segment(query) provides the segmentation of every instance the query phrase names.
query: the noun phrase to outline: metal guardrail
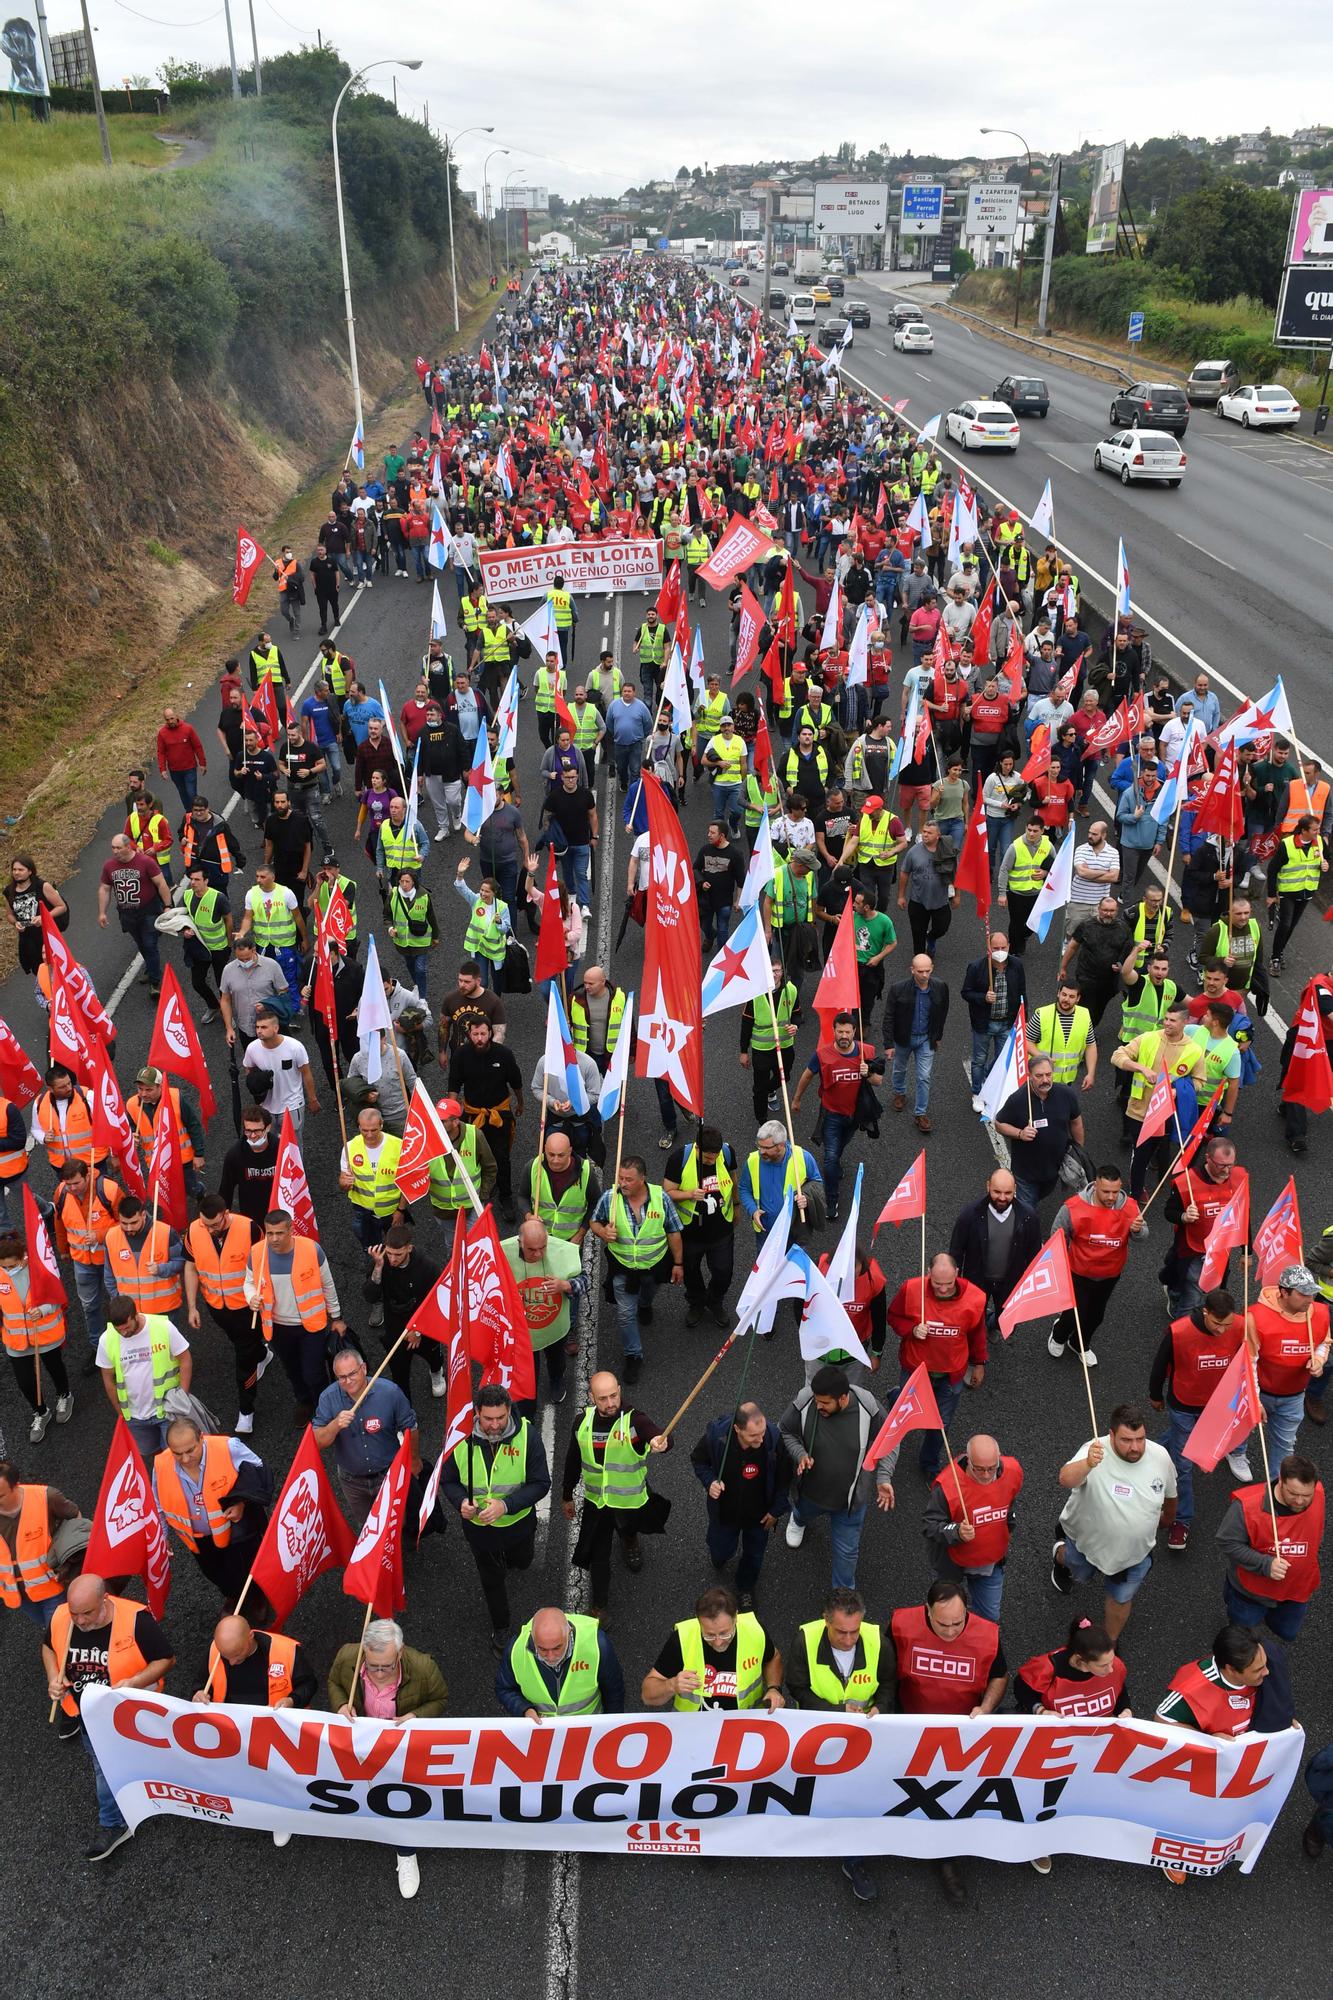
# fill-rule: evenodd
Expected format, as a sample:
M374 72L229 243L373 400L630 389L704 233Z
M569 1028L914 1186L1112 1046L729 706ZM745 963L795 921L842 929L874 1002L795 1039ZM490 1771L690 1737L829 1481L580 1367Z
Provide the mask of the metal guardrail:
M1030 348L1039 353L1077 362L1086 367L1101 371L1127 385L1137 379L1118 365L1102 357L1088 355L1040 337L1026 335L1007 325L1001 327L987 316L956 305L950 301L936 303L935 310L942 311L972 322L993 335L1002 336L1004 340Z

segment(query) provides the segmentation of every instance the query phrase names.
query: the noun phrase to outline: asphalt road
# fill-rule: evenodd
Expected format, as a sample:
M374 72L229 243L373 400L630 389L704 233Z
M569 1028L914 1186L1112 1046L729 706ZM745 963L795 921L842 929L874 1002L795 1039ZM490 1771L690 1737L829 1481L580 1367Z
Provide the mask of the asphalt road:
M10 1985L16 1997L66 1995L93 1967L108 1988L173 1965L199 2000L265 1982L298 2000L438 1975L507 1981L555 2000L616 2000L632 1975L671 2000L723 1975L743 1990L837 1990L868 1972L890 2000L983 1974L990 1988L1065 2000L1072 1968L1152 1965L1160 1992L1204 1991L1233 1980L1237 1963L1274 1966L1275 1917L1281 1922L1283 1981L1322 1990L1326 1927L1307 1914L1320 1890L1298 1848L1306 1802L1298 1789L1253 1877L1170 1889L1156 1872L1064 1858L1045 1882L1026 1868L967 1863L972 1902L947 1918L934 1872L924 1864L875 1862L879 1904L856 1907L834 1863L746 1861L684 1873L669 1861L424 1852L419 1899L400 1903L389 1856L335 1841L274 1851L267 1838L157 1819L100 1871L80 1859L94 1824L91 1782L79 1751L50 1732L32 1627L4 1617L0 1637L8 1697L0 1769L9 1822ZM1002 1621L1011 1666L1062 1641L1072 1610L1100 1608L1090 1596L1060 1599L1047 1581L1061 1460L1086 1440L1088 1418L1078 1369L1048 1359L1042 1327L1029 1326L1002 1350L959 1419L958 1436L986 1427L1026 1466L1027 1482ZM676 1510L639 1576L613 1575L613 1637L632 1689L711 1574L703 1541L704 1503L686 1459L705 1419L731 1406L739 1369L730 1363L683 1425L678 1446L653 1472ZM1230 1482L1205 1479L1192 1549L1159 1559L1126 1631L1133 1706L1150 1713L1177 1664L1205 1649L1221 1620L1221 1566L1210 1543ZM461 1534L451 1533L408 1560L407 1638L441 1660L456 1715L493 1713L487 1620ZM991 1160L961 1073L969 1038L956 987L980 937L969 913L958 918L939 961L956 994L932 1103L937 1129L927 1142L930 1245L943 1246L957 1207L979 1190ZM1099 1415L1143 1389L1164 1318L1155 1276L1164 1233L1136 1250L1102 1338L1094 1385ZM396 703L410 691L427 626L427 590L389 580L355 599L339 638L371 683L382 673ZM80 1383L74 1420L30 1451L18 1400L5 1374L0 1415L23 1470L93 1504L112 1423L98 1386ZM877 1618L916 1598L929 1578L919 1527L926 1488L907 1466L895 1515L868 1523L859 1579ZM680 1301L663 1296L636 1400L660 1422L676 1407L715 1350L714 1329L686 1330ZM815 1611L829 1579L827 1538L813 1529L799 1553L774 1545L760 1585L760 1610L781 1644ZM359 1258L335 1182L337 1127L328 1104L309 1127L308 1165L326 1246L356 1325ZM1290 1166L1271 1107L1277 1045L1264 1033L1265 1076L1244 1101L1237 1128L1259 1211L1278 1193ZM95 876L114 813L68 887L75 914L69 935L105 998L124 984L125 941L95 927ZM723 1016L706 1037L708 1110L743 1156L754 1137L748 1082L736 1064L735 1018ZM196 1687L217 1600L182 1556L165 1622L183 1661L169 1685L180 1694ZM1296 1653L1297 1706L1313 1747L1333 1734L1327 1602L1317 1603ZM558 1505L544 1530L538 1566L516 1589L515 1610L586 1601ZM298 1609L291 1626L322 1673L361 1615L327 1577ZM873 1215L922 1142L911 1125L887 1115L880 1144L851 1151L867 1163L864 1209ZM428 874L447 937L429 988L435 1003L460 954L465 911L448 887L461 843L434 848ZM286 1379L274 1368L261 1392L253 1445L281 1472L296 1441ZM628 844L619 827L606 838L589 950L604 958L618 922ZM590 664L605 633L625 663L644 600L584 605L576 662ZM802 1376L792 1339L784 1335L757 1353L748 1386L775 1417ZM152 1016L142 990L129 984L117 1005L122 1080L143 1060ZM231 1418L230 1357L208 1330L196 1338L198 1390ZM1328 1133L1318 1130L1298 1176L1311 1233L1325 1222ZM643 1084L631 1090L626 1143L659 1164L654 1097ZM9 980L0 1007L30 1052L41 1050L40 1020L24 981ZM585 1326L579 1377L618 1356L614 1327L600 1304ZM538 1003L513 1003L510 1036L527 1076L541 1044ZM1307 918L1278 998L1295 992L1327 935ZM365 910L374 907L373 883L350 840L352 805L332 807L340 852L356 865ZM1089 1107L1092 1152L1115 1154L1108 1084ZM916 1266L912 1245L888 1236L878 1247L891 1287ZM526 711L518 749L525 797L534 800L539 745ZM708 656L726 667L725 613L711 605L703 624ZM638 984L640 935L633 930L611 968L622 984ZM1037 998L1051 994L1055 941L1029 954ZM710 806L701 787L685 806L690 841L702 841ZM443 1406L418 1397L427 1450L439 1448ZM580 1398L575 1392L552 1426L558 1466ZM531 1157L537 1116L530 1107L515 1157ZM288 652L298 679L316 650L311 638ZM194 716L213 756L213 698ZM223 1039L217 1027L203 1031L225 1082ZM1328 1462L1323 1435L1304 1427L1301 1445ZM211 1159L232 1137L224 1101ZM423 1217L422 1241L443 1256L440 1232ZM1119 490L1107 485L1107 517L1114 533Z
M893 402L908 397L907 418L919 423L972 397L987 397L1008 372L1041 375L1052 393L1049 416L1022 420L1019 452L962 452L940 433L940 448L976 482L1030 516L1049 477L1053 486L1056 534L1092 595L1109 613L1119 537L1125 540L1132 580L1134 614L1150 623L1154 654L1184 677L1207 664L1226 709L1223 681L1247 696L1261 694L1283 673L1300 738L1327 759L1333 757L1333 736L1323 670L1333 626L1333 601L1327 586L1333 543L1333 452L1282 434L1247 432L1203 409L1193 410L1184 442L1189 461L1181 488L1125 487L1091 465L1094 445L1107 431L1113 385L1041 358L1032 350L933 311L930 286L904 288L891 275L848 282L847 297L869 305L873 325L856 331L847 374ZM936 339L933 355L896 353L889 317L898 298L920 303Z

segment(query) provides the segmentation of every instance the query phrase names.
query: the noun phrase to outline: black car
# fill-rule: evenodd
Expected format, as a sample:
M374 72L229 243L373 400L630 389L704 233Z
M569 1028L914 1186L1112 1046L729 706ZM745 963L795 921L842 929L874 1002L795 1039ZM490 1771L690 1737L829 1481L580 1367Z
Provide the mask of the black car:
M820 324L818 336L821 345L827 348L841 345L848 330L848 320L839 314L826 319Z
M827 275L824 280L831 297L842 298L845 292L845 282L841 276L833 275Z
M789 303L789 294L785 289L775 286L770 286L769 295L769 309L774 315L785 314Z
M772 271L772 275L785 277L790 275L790 269L788 263L784 261L777 261L773 264Z
M871 317L869 307L864 302L854 301L848 304L845 309L845 316L853 327L869 328L871 324Z
M1011 375L1002 379L992 392L993 399L1007 405L1019 416L1031 415L1046 419L1049 409L1049 393L1046 383L1040 378Z
M1113 397L1110 409L1110 424L1114 427L1130 426L1165 430L1177 436L1185 435L1189 420L1189 403L1183 390L1173 385L1140 381Z

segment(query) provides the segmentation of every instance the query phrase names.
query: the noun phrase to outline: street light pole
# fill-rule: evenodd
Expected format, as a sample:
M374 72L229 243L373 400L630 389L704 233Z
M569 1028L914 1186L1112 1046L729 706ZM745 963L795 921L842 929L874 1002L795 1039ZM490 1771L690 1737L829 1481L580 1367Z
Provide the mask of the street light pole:
M489 161L496 156L508 156L511 149L504 147L492 149L487 155L483 167L483 207L488 249L488 265L491 278L495 280L494 255L493 214L491 207L489 184Z
M80 0L85 44L88 56L90 76L104 164L110 168L113 163L108 128L101 88L92 29L89 19L87 0Z
M515 169L505 179L502 189L502 206L504 210L505 222L505 254L506 276L509 270L511 254L510 249L510 211L506 198L507 193L510 183L525 170Z
M1020 221L1016 230L1017 272L1013 324L1016 329L1019 324L1025 248L1024 239L1024 222ZM1033 179L1031 150L1021 134L1009 128L981 127L983 135L997 135L1015 137L1023 147L1027 160L1027 180L1030 187ZM1048 216L1047 235L1050 239L1050 221ZM1020 192L1020 206L1022 206L1022 196Z
M422 65L421 59L381 59L364 66L346 80L335 101L332 114L332 145L335 173L335 194L348 339L350 368L354 400L356 425L364 437L363 414L360 388L341 176L338 137L338 117L343 99L352 85L360 81L371 69L382 66L399 66L418 71Z
M239 100L241 95L232 26L229 0L223 0L223 6L228 44L232 94L233 100Z
M255 84L255 93L257 98L262 98L262 76L254 14L254 0L249 0L249 17L251 29Z
M446 180L451 286L453 301L454 330L456 334L460 331L454 231L452 208L452 182L456 147L459 141L474 132L493 133L494 127L479 125L465 130L451 142L446 132L442 134L446 151Z

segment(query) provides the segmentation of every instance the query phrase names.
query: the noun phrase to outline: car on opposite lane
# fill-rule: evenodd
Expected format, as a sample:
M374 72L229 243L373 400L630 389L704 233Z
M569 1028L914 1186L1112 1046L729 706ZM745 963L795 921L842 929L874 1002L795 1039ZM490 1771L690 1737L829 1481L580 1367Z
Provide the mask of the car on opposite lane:
M1242 385L1232 393L1220 396L1215 407L1217 416L1239 422L1243 428L1270 428L1293 427L1300 422L1301 407L1292 394L1280 385Z
M854 344L854 334L849 321L840 314L825 319L819 327L818 340L826 350L839 345L849 347Z
M965 451L976 449L1000 449L1017 451L1020 440L1020 427L1014 413L1007 405L990 400L974 399L955 407L946 414L944 424L946 438L956 442Z
M916 321L900 325L895 328L892 344L895 350L902 352L934 353L933 331L924 322Z
M1179 488L1188 459L1177 438L1164 431L1142 430L1133 427L1116 429L1099 441L1093 452L1093 468L1118 474L1122 484L1128 486L1135 483L1162 483Z
M845 315L853 327L869 328L871 324L871 316L869 306L863 302L854 300L847 303L844 307Z
M1030 415L1045 419L1049 410L1049 392L1045 379L1018 375L1008 375L997 384L992 393L994 399L1007 405L1020 417Z
M1184 391L1172 384L1139 382L1117 393L1112 400L1108 423L1113 430L1132 425L1168 431L1183 437L1188 427L1190 409Z

